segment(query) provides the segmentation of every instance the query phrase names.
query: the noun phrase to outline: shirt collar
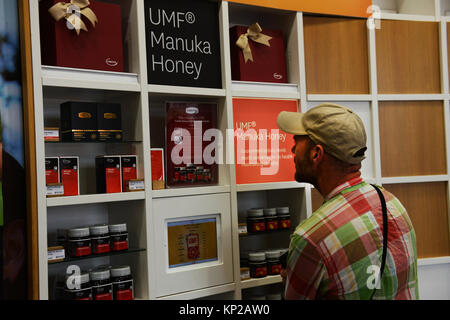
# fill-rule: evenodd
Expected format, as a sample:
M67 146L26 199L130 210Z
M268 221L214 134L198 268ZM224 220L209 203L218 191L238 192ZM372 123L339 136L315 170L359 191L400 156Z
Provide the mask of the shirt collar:
M344 190L350 187L352 187L363 182L363 180L361 176L360 176L347 181L344 183L338 186L329 193L325 198L325 202L329 200Z

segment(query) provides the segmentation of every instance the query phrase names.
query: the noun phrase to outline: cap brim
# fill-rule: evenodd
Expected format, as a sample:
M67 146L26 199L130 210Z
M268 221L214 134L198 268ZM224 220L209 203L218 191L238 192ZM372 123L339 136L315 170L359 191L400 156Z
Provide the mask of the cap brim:
M292 112L282 111L278 116L277 121L278 127L283 131L290 134L299 135L307 135L306 131L303 125L303 118L304 114L296 112Z

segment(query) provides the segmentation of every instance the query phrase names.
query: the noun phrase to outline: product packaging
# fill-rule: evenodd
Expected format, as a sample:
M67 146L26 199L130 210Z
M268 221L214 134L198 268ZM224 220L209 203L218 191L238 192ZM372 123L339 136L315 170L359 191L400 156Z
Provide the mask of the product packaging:
M97 106L97 118L98 140L101 141L111 142L118 141L122 141L123 137L122 123L121 106L120 104L108 103L99 103Z
M61 130L62 140L65 141L96 141L98 137L97 130L97 104L93 103L79 102L67 102L60 105Z
M59 158L60 170L60 180L63 185L64 189L64 196L76 196L80 194L79 185L79 157L75 156L66 156Z
M96 179L97 193L101 194L106 193L118 193L122 192L121 165L121 156L96 156Z

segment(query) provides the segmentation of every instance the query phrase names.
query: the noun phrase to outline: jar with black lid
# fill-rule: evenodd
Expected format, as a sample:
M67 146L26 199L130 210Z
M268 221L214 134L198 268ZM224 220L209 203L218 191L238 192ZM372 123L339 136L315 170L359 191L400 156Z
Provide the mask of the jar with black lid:
M113 300L113 290L112 286L110 270L108 269L101 269L90 272L90 276L91 280L93 300Z
M255 208L247 210L247 222L248 232L256 233L260 232L264 232L266 229L266 227L264 213L263 209Z
M277 213L278 221L278 228L283 230L290 229L291 229L291 222L290 211L289 207L280 207L276 209Z
M110 242L109 229L107 225L99 225L97 226L93 226L89 228L91 237L91 243L92 253L95 254L99 254L106 253L110 252Z
M67 251L70 257L79 257L91 255L91 241L89 228L79 228L69 229L67 232L67 241L66 243L67 247Z
M118 224L114 225L110 225L108 226L110 234L111 248L112 251L119 251L128 250L129 246L128 239L127 225L125 224Z
M274 231L278 229L278 221L277 212L276 208L266 208L265 210L264 208L264 213L266 226L266 230L269 231Z
M276 275L280 274L282 267L280 260L280 251L278 250L272 250L266 252L267 267L267 271L268 275Z
M186 167L180 167L179 170L179 182L181 183L185 183L187 180L187 172Z
M203 182L204 180L204 167L202 166L197 166L196 169L196 178L197 182Z
M256 252L252 253L249 253L248 258L248 262L250 270L250 277L253 278L262 278L267 276L267 268L266 257L264 252Z
M91 285L89 273L84 273L78 276L70 276L75 278L75 282L72 284L79 284L78 288L70 289L67 287L67 283L68 277L66 279L63 298L66 300L88 301L92 301L92 285Z
M120 266L118 267L114 267L110 270L111 274L112 281L113 287L113 294L114 300L133 300L134 298L133 283L133 279L131 273L131 268L128 266Z

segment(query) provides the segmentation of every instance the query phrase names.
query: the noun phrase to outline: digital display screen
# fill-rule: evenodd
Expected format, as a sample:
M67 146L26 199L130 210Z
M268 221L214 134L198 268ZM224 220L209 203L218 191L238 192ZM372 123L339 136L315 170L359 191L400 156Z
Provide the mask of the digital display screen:
M217 239L217 218L206 218L204 219L186 220L182 221L170 222L168 224L168 238L169 268L175 268L183 266L209 262L218 260Z

